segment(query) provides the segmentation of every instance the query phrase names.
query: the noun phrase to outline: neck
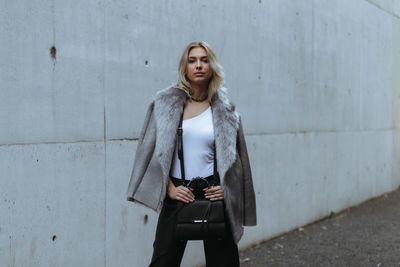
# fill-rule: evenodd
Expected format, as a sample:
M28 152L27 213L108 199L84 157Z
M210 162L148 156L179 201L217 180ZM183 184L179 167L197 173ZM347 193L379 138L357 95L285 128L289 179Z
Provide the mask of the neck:
M207 94L208 86L206 85L191 84L191 95L196 98L200 98Z

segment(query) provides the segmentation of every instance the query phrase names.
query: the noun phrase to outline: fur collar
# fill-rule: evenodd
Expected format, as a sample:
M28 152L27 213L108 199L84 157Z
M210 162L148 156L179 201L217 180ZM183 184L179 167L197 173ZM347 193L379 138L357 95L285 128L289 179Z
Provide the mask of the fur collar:
M174 152L176 139L176 131L186 98L186 93L181 89L174 87L169 87L158 92L155 99L154 111L157 131L155 152L162 169L165 182L167 182ZM239 128L239 114L235 111L235 107L230 102L224 88L220 88L212 99L211 104L213 119L214 132L216 148L218 173L220 173L221 185L227 171L236 160L236 146L237 132Z

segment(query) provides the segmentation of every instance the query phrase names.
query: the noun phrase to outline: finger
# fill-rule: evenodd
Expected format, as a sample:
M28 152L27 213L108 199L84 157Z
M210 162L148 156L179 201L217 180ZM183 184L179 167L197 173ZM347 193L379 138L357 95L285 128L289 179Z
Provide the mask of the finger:
M224 196L223 192L220 192L216 193L208 195L208 196L210 199L211 200L219 200L224 198Z
M179 193L178 191L178 195L186 202L189 202L193 200L193 196L192 198L188 193L184 191L180 191Z
M183 201L187 203L194 201L193 200L193 199L185 195L179 195L182 200Z
M224 194L222 190L218 190L218 191L206 193L205 196L211 196L209 197L218 196L223 196Z
M185 191L190 190L186 187L181 185L182 186L178 186L177 189L180 191Z
M215 194L211 194L205 197L209 199L212 200L219 197L219 195Z
M187 202L185 201L189 201L189 200L186 196L182 191L178 191L177 193L177 197L181 200Z
M193 193L192 192L193 189L191 187L190 189L182 186L180 189L182 191L186 193L190 196L194 197Z
M179 201L187 204L188 203L189 203L191 202L185 199L181 198L180 197Z
M207 193L213 193L214 191L213 187L210 187L202 189Z
M177 192L176 193L174 197L174 199L180 201L184 201L184 200L181 195Z
M223 189L222 188L221 186L212 186L214 187L210 187L207 191L211 193L214 193L219 191Z
M178 195L176 195L175 198L176 200L182 202L186 203L187 201L180 196Z
M223 197L215 197L210 199L212 201L220 200L223 200Z
M180 196L176 198L178 199L177 200L181 201L179 202L188 203L192 201L187 200L187 199Z
M194 199L194 194L189 190L181 190L180 193L186 196L190 199Z
M177 195L176 197L176 201L177 200L181 202L186 203L188 202L181 197Z
M194 198L194 194L193 194L192 190L189 189L185 192L192 198Z

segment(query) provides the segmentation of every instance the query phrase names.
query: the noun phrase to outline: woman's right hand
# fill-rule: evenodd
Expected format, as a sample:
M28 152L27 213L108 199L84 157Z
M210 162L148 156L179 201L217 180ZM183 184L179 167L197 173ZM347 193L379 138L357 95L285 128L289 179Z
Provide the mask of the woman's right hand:
M187 188L183 186L182 185L177 187L173 184L171 180L169 180L168 189L168 191L167 192L170 198L176 200L186 203L192 202L194 200L194 196L190 189Z

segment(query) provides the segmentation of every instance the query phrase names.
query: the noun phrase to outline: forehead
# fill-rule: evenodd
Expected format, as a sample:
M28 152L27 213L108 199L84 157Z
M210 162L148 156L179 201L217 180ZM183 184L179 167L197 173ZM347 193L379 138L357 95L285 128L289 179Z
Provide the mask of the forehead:
M208 56L206 50L202 47L195 47L191 49L189 53L188 57L201 57Z

